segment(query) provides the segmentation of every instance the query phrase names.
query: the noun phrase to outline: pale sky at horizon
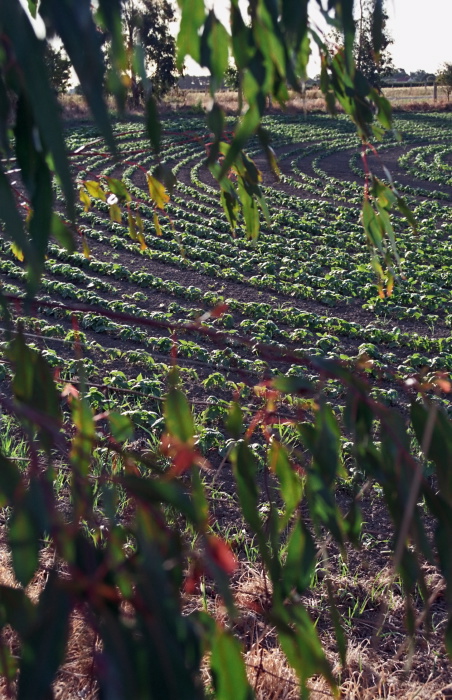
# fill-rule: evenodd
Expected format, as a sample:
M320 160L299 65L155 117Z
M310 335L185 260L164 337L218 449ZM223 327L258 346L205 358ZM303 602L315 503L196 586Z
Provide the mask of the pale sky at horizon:
M393 0L388 0L386 4L389 16L388 28L394 40L391 50L395 66L403 68L409 72L419 69L423 69L429 72L436 72L444 62L452 62L452 0Z
M389 15L388 30L394 41L390 48L395 68L403 68L409 73L421 69L435 74L444 62L452 62L452 0L386 0L386 9ZM229 0L205 0L208 6L213 6L219 18L228 26L228 16ZM205 74L206 72L190 59L186 59L186 74ZM314 0L310 0L311 17L321 26L325 26L318 12ZM314 57L311 61L308 71L311 78L320 70L318 60ZM42 38L45 34L44 25L38 16L38 22L33 22L35 29ZM21 4L27 9L27 0L20 0ZM358 6L358 0L354 2Z
M390 48L395 68L403 68L409 73L421 69L435 74L444 62L452 62L452 0L393 0L386 0L386 9L389 15L388 30L394 41ZM213 0L209 5L213 5L218 16L227 26L228 18L227 8L230 6L228 0ZM187 59L186 66L186 74L201 74L205 72L192 61ZM311 59L308 73L312 78L318 71L318 62ZM314 0L311 0L312 9L315 10Z

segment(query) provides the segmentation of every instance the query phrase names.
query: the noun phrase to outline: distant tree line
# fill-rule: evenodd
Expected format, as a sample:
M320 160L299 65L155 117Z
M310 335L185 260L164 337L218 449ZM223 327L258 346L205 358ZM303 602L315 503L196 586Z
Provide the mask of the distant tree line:
M171 3L166 0L121 0L122 12L122 30L126 53L122 60L122 79L131 96L131 101L135 107L143 100L146 80L156 97L160 98L176 85L179 78L175 57L176 52L175 39L171 32L171 25L175 20L175 12ZM59 39L52 27L47 27L48 38L45 52L47 69L51 84L56 92L60 94L67 92L71 85L71 63L63 49L58 46ZM112 48L110 40L100 38L104 43L106 92L110 89L109 80L112 73L110 58Z

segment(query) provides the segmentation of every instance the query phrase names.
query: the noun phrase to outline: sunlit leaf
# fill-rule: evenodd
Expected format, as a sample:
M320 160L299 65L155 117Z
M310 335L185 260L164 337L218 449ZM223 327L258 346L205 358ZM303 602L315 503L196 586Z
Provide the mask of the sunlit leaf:
M79 192L79 196L80 200L84 206L84 210L85 212L89 211L91 204L91 200L89 196L83 188L80 188Z
M204 22L206 14L204 0L178 0L179 7L181 11L181 19L180 28L177 39L177 64L178 70L182 70L185 57L189 54L195 61L200 62L200 44L198 38L198 32Z
M163 184L149 173L146 174L147 180L150 197L158 208L164 209L166 204L170 198L166 192Z
M101 185L98 181L88 180L90 181L84 181L84 184L90 196L96 199L101 199L102 201L106 201L106 194Z
M154 212L153 215L153 220L155 229L158 236L162 236L162 230L159 221L157 212Z
M165 423L168 433L178 438L181 442L186 443L192 439L194 434L194 426L192 414L186 396L178 389L174 388L169 391L166 398L164 407Z

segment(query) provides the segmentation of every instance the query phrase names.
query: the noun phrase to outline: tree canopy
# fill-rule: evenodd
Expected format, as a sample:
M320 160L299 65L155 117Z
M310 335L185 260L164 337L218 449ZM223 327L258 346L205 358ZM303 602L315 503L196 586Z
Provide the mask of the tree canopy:
M449 102L450 95L452 91L452 63L445 63L440 70L437 75L436 79L438 84L443 88L446 93Z
M66 93L69 87L71 79L71 64L69 60L62 49L55 47L48 41L45 52L45 62L49 73L50 81L54 89L59 93Z
M374 46L374 16L376 5L375 0L360 0L355 19L355 35L353 49L353 54L357 70L363 75L374 88L381 90L383 79L395 73L390 50L392 40L388 31L387 22L388 18L383 1L381 12L380 41L378 51ZM330 34L329 41L334 51L342 46L342 35L335 29Z
M382 86L382 79L390 75L394 69L390 49L392 42L387 25L388 16L383 6L381 14L381 35L379 48L375 51L373 32L374 32L373 17L376 3L375 0L361 0L355 41L355 59L357 68L366 77L370 84L380 90Z
M142 46L144 53L144 63L146 74L152 86L152 90L157 97L161 97L172 87L177 83L178 75L175 59L175 39L171 31L171 25L175 19L174 9L168 0L122 0L122 19L124 36L130 64L132 99L135 104L144 97L144 87L142 77L137 74L137 68L133 59L135 46Z

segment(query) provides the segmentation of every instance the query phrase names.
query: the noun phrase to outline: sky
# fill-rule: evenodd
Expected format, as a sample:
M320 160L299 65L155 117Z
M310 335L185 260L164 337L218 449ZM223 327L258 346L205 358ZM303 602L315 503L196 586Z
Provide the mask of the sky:
M395 67L404 68L408 73L422 68L428 72L436 72L444 62L452 63L452 0L387 0L387 9L389 16L388 27L394 40L391 50Z
M395 67L404 69L409 73L421 69L435 74L444 62L452 62L452 0L386 0L386 9L389 15L388 28L394 42L391 47L391 53ZM228 26L228 0L212 0L208 4L213 5L218 17ZM186 65L186 74L199 74L204 73L194 62L187 60ZM313 58L308 69L309 74L312 78L318 71L318 62ZM310 5L315 11L315 2L311 0ZM313 16L319 17L314 12Z
M421 69L435 74L444 62L452 62L452 0L386 0L386 9L389 15L388 30L394 41L390 48L395 67L404 69L409 73ZM207 6L213 6L219 18L228 26L228 16L229 0L206 0ZM191 60L186 59L186 74L191 75L206 73ZM313 55L307 71L312 78L319 70L318 62ZM316 8L315 0L310 0L310 6L313 19L322 23ZM42 21L35 24L36 32L42 37L45 31ZM23 5L27 6L27 0L19 0Z

